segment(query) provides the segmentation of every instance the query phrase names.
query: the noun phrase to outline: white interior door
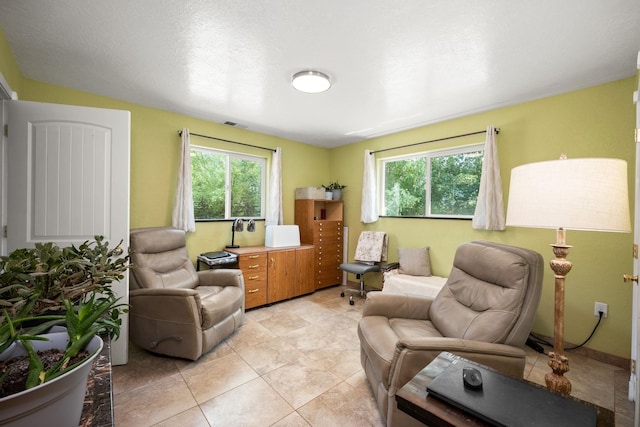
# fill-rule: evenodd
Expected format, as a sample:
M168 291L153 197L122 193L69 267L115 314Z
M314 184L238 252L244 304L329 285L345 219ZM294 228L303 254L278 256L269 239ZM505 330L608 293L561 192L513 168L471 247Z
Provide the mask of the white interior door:
M124 111L19 101L5 101L8 129L7 148L8 170L7 185L7 251L32 246L37 242L53 241L62 246L81 243L98 235L104 236L112 246L122 241L124 250L128 252L129 220L129 176L130 112ZM112 362L117 365L127 363L128 317L124 315L120 338L112 344ZM114 290L123 303L128 303L128 275L125 279L114 285Z

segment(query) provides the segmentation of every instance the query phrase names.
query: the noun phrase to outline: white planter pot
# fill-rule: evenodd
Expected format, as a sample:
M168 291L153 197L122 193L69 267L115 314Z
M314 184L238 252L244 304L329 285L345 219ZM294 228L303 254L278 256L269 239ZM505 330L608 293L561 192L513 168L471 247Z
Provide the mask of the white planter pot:
M48 382L27 390L0 399L0 425L5 426L78 426L81 418L88 375L93 365L94 360L100 352L103 346L103 340L97 336L88 343L87 350L92 356L74 369ZM64 349L68 340L68 334L64 332L45 334L49 341L31 341L37 351L55 348ZM24 349L20 343L16 343L0 355L0 360L5 360L26 353Z

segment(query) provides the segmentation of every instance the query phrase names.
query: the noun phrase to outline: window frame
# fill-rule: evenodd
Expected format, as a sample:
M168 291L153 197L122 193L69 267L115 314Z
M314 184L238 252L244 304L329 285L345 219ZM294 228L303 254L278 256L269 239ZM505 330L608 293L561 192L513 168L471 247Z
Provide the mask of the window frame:
M484 157L484 142L477 143L456 147L425 151L402 155L382 158L378 160L378 196L380 212L385 212L386 208L385 189L385 167L387 163L413 159L426 158L425 204L424 209L425 214L420 216L410 215L405 216L401 215L391 215L381 214L380 217L397 218L414 218L437 219L450 219L469 220L473 219L473 215L432 214L431 209L431 200L432 182L431 178L432 160L435 158L467 153L478 151L482 153L482 157Z
M262 156L255 155L197 145L191 145L190 150L225 156L225 176L224 214L224 218L195 218L195 222L210 222L234 220L238 218L260 220L264 220L266 211L267 173L267 158ZM258 163L261 167L260 190L260 214L257 216L242 216L240 217L231 215L231 165L232 159L251 161ZM191 176L193 178L193 172Z

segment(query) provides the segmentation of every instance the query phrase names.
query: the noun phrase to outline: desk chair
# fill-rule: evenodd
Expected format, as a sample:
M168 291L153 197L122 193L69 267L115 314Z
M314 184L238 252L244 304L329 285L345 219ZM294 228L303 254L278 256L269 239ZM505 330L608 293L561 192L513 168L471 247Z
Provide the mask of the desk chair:
M388 235L384 232L365 231L360 234L357 245L353 263L341 263L340 269L349 273L355 274L360 283L360 289L345 288L341 293L341 297L345 297L345 292L350 292L357 293L363 298L366 294L364 278L367 273L380 271L380 263L387 260ZM354 305L353 295L349 299L349 305Z

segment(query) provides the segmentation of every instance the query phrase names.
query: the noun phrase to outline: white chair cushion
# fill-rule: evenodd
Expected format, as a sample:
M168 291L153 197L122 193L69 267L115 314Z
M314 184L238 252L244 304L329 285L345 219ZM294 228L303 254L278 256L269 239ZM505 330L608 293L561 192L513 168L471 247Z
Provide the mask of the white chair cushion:
M414 276L403 274L399 274L398 270L393 270L385 274L384 286L382 290L384 292L402 293L402 294L426 296L426 297L435 298L447 281L448 278L436 276Z

